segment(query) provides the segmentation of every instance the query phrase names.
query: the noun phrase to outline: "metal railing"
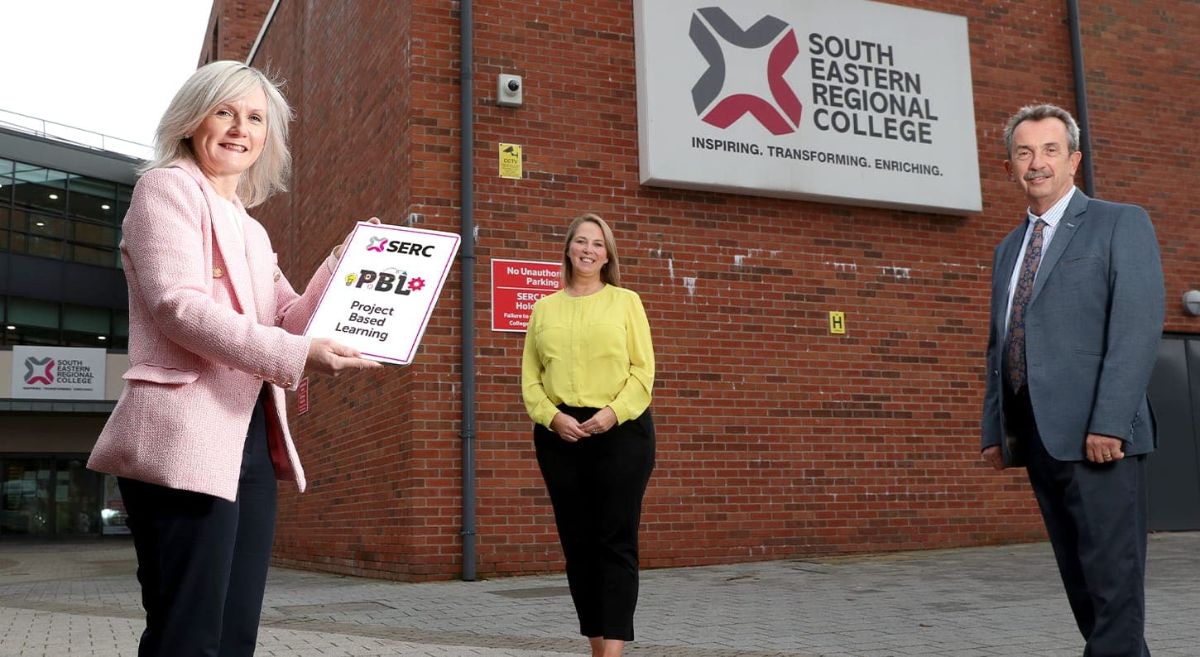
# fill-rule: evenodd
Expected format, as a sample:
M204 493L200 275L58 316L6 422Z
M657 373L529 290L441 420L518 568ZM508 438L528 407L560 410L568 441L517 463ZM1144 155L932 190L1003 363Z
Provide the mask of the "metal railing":
M6 110L0 109L0 127L7 128L51 139L98 150L120 153L145 160L153 157L153 150L151 146L59 123Z

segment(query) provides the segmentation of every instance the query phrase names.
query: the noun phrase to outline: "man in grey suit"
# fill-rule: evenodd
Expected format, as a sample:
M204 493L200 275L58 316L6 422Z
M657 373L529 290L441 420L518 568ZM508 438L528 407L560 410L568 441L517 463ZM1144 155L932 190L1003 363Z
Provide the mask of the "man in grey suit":
M994 254L986 387L982 423L982 457L995 468L1025 465L1045 523L1074 616L1086 643L1084 657L1149 657L1144 639L1144 580L1147 526L1144 458L1156 447L1155 426L1146 395L1164 322L1164 284L1156 236L1147 213L1139 207L1090 199L1072 182L1081 157L1077 124L1067 111L1052 105L1027 106L1011 117L1005 129L1006 171L1028 199L1027 218L999 244Z

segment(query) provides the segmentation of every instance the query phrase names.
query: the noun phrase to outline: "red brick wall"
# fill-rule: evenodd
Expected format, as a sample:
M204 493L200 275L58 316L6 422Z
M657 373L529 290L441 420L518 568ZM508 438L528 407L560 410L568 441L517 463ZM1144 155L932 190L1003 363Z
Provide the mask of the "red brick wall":
M216 60L229 60L244 61L252 48L255 40L260 32L273 0L214 0L198 64L202 65Z
M959 217L643 187L638 182L633 23L631 4L614 0L532 3L480 0L475 3L476 170L478 390L478 570L482 576L558 569L561 559L518 388L522 335L490 332L487 265L493 257L557 260L565 225L577 213L593 210L612 221L627 285L643 295L656 343L658 374L653 407L658 431L658 465L645 502L642 562L649 567L982 544L1040 538L1042 529L1022 471L994 474L977 459L991 250L1023 215L1022 196L1003 174L1000 135L1005 118L1021 104L1041 100L1075 106L1064 2L896 2L969 17L984 213ZM386 222L459 230L458 4L429 0L401 2L283 2L255 62L282 71L298 113L293 138L297 166L293 191L259 209L297 286L355 220L375 213ZM408 579L453 578L460 570L460 271L455 269L414 366L312 382L312 410L294 425L312 488L306 495L283 495L277 553L280 563L333 571ZM1191 56L1200 40L1200 18L1187 1L1128 0L1086 5L1083 15L1099 196L1145 205L1156 220L1168 275L1168 331L1200 332L1200 320L1184 316L1178 298L1198 286L1197 190L1191 181L1198 71ZM495 107L495 78L501 71L525 76L525 107ZM495 145L502 140L524 146L524 180L498 178ZM830 310L846 312L847 335L828 334Z

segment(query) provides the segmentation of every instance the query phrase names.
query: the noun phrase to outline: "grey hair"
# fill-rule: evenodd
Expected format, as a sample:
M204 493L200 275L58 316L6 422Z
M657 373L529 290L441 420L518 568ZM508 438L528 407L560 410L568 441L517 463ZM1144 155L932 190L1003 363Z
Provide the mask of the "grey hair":
M1037 104L1023 107L1008 119L1003 135L1006 152L1006 155L1012 157L1013 135L1017 126L1027 120L1036 121L1049 118L1056 118L1063 122L1067 130L1068 142L1068 153L1073 153L1079 150L1080 138L1080 133L1078 125L1070 113L1058 106L1051 104Z
M593 213L586 213L575 218L569 225L564 245L561 275L564 285L572 285L574 276L574 268L569 256L571 243L582 224L589 222L598 226L602 233L608 261L601 269L601 280L606 284L610 284L616 287L620 287L619 261L615 239L609 225L600 217Z
M220 104L236 100L253 91L256 87L261 88L267 99L266 117L267 133L262 152L259 157L239 179L237 194L247 208L259 205L276 192L284 192L291 170L291 156L287 141L289 123L293 115L277 84L261 71L237 61L216 61L199 68L181 87L166 110L156 130L154 158L138 169L141 174L156 168L166 167L184 159L197 162L190 137L206 117Z

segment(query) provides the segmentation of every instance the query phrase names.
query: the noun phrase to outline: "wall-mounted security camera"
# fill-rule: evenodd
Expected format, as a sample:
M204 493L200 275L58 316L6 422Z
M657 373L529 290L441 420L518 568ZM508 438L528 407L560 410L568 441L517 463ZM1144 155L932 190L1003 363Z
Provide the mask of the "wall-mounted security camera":
M1200 290L1193 289L1186 292L1183 296L1183 303L1186 311L1193 316L1200 316Z
M523 104L523 85L521 76L507 74L499 74L498 79L497 104L501 106L518 107Z

